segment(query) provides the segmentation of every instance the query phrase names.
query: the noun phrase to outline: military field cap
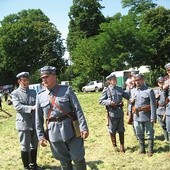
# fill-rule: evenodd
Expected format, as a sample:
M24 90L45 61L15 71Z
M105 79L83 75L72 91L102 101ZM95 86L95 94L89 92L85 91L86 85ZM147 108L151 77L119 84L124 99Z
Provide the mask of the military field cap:
M135 80L143 79L145 77L141 74L135 74L134 76Z
M158 77L157 80L157 82L164 82L164 77Z
M170 63L168 63L165 65L165 69L170 69Z
M115 79L116 79L116 75L112 73L106 77L106 80Z
M20 73L15 76L19 79L22 78L29 78L29 72L20 72Z
M138 71L134 70L132 70L131 73L131 75L133 75L137 74Z
M43 75L50 74L56 74L56 67L50 66L45 66L41 68L40 71L40 76L43 77Z

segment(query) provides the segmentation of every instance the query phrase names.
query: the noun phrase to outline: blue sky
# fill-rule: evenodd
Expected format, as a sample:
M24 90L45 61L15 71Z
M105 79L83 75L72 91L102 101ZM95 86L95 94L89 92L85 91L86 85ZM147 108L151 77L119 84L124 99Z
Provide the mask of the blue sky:
M70 7L72 4L72 0L0 0L0 20L3 20L4 16L6 16L10 14L17 13L24 9L41 9L44 13L45 15L49 17L50 21L56 25L57 29L61 32L62 36L62 38L66 38L68 31L68 27L69 21L68 14ZM127 9L122 9L121 4L121 0L102 0L104 1L100 2L102 6L106 6L105 7L102 11L105 16L113 16L115 13L120 12L123 14L127 14ZM157 0L159 1L154 1L158 4L167 8L168 9L170 9L170 1L168 0Z

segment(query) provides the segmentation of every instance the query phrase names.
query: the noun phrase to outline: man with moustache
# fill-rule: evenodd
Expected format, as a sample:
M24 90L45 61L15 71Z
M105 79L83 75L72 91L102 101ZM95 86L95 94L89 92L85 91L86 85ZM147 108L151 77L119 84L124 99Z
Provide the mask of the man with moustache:
M56 68L52 66L45 66L40 69L40 74L44 88L41 92L38 93L36 104L36 128L39 141L42 146L47 146L47 141L45 137L44 128L44 120L48 129L49 135L49 142L53 156L60 161L61 167L62 170L73 170L73 161L74 163L75 170L86 170L86 162L84 157L85 155L84 141L89 135L87 124L85 117L79 102L75 94L70 86L62 85L58 85L56 77ZM79 123L80 135L76 137L76 134L73 128L72 123L75 117Z
M153 155L154 137L154 131L153 124L155 123L156 119L156 102L155 95L153 90L149 88L145 85L144 76L140 74L137 74L134 76L135 80L136 88L132 89L131 92L131 96L129 102L133 104L132 111L134 122L134 126L136 134L137 135L140 147L140 152L138 152L144 154L146 153L145 148L145 139L144 137L146 132L148 139L148 156L152 156Z

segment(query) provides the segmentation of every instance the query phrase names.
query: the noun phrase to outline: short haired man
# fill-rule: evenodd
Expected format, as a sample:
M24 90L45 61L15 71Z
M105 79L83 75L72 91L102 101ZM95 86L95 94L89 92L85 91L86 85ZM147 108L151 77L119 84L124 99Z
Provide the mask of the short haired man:
M84 156L85 156L84 141L83 139L87 138L89 133L88 128L85 117L79 102L75 94L70 86L62 85L58 85L56 77L56 68L52 66L45 66L40 69L40 76L44 85L45 89L38 93L36 105L36 127L39 141L42 146L47 146L47 141L44 134L44 118L47 123L48 128L49 132L49 138L51 150L55 158L60 161L62 170L73 170L72 160L75 165L75 170L86 170L86 164ZM75 116L78 119L80 131L80 136L76 138L75 132L72 125L72 120Z
M156 104L155 95L153 90L149 88L145 85L144 76L140 74L136 74L135 76L135 80L136 88L132 89L131 92L131 96L129 102L130 102L134 105L132 109L132 111L134 115L133 117L134 121L134 126L136 134L137 135L140 147L140 152L138 153L145 153L145 140L144 136L145 131L147 132L148 140L148 156L152 156L153 154L154 134L153 124L156 120Z
M36 91L32 89L29 89L29 72L22 72L18 74L17 75L19 87L12 92L11 94L13 105L17 113L16 118L16 129L18 130L19 134L19 138L21 149L21 156L22 160L25 170L38 170L39 168L36 161L37 160L37 156L38 140L35 128L35 111L36 95Z
M99 104L106 106L106 107L108 114L108 128L113 146L115 151L116 150L117 150L116 136L116 132L120 133L119 134L120 146L120 152L124 153L125 152L124 143L124 130L125 132L124 123L124 119L123 104L122 99L123 101L123 97L127 99L129 99L129 95L120 87L117 86L117 79L115 75L111 73L110 75L106 77L106 79L109 83L109 86L106 88L104 88L101 96L99 100Z

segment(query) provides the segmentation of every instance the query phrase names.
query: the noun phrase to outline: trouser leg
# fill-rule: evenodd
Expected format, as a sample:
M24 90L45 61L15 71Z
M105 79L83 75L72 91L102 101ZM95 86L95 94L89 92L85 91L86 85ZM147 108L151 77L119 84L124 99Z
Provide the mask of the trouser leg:
M148 156L152 156L153 154L153 146L154 144L153 139L148 139Z
M63 162L65 163L61 162L61 170L73 170L73 167L71 162Z
M21 156L24 167L25 170L29 170L29 152L27 152L21 151Z
M83 160L79 161L74 161L75 166L75 170L86 170L86 163L84 158Z
M144 138L140 138L138 139L139 143L140 149L139 153L144 154L142 153L146 153L145 148L145 142Z
M120 147L120 152L124 153L125 152L124 145L124 132L120 132L122 133L119 133Z

